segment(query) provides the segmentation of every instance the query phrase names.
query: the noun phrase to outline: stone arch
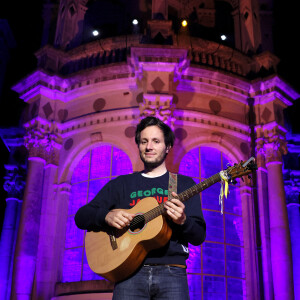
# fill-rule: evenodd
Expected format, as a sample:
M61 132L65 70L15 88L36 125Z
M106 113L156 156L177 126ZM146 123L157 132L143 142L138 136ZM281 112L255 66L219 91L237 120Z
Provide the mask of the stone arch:
M101 145L111 145L120 149L126 153L130 160L134 170L137 163L138 152L135 156L132 150L132 143L128 142L128 143L124 142L124 139L118 139L114 136L107 136L106 134L106 139L102 141L96 141L92 142L90 135L89 135L80 142L74 148L67 156L59 171L58 178L58 183L66 182L70 182L74 169L82 158L88 151Z
M176 161L180 164L181 161L186 153L193 149L197 147L202 146L212 147L217 149L224 153L232 162L239 162L239 161L247 159L240 149L236 146L230 141L226 139L222 139L220 142L212 141L211 140L210 136L200 136L188 141L184 141L182 145L183 146L178 149L175 150L178 151L178 152L176 156Z

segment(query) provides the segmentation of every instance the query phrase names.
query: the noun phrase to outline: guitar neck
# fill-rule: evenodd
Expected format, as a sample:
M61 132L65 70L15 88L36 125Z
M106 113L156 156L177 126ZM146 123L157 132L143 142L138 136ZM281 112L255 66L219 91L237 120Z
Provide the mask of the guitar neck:
M178 199L182 202L184 202L192 197L197 194L198 194L207 188L220 181L221 181L221 177L219 173L216 174L195 185L179 194L178 195ZM152 220L160 215L164 214L165 210L164 207L164 203L161 203L160 205L151 210L144 214L145 221L146 223Z

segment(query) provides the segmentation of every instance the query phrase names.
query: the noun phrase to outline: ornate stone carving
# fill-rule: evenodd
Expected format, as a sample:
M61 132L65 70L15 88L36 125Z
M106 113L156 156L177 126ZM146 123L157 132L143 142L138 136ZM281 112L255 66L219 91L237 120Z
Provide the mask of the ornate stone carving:
M13 165L5 165L6 173L4 177L4 183L3 187L6 192L8 193L8 197L19 198L17 199L22 199L23 194L25 185L25 181L26 173L25 168L19 166Z
M285 132L276 126L269 130L266 129L262 131L260 127L257 131L256 149L257 155L257 161L258 167L263 166L268 163L273 162L282 162L282 155L287 154L287 142L285 136Z
M25 145L29 152L29 157L39 157L45 160L47 164L51 164L58 165L59 155L60 150L62 145L62 141L59 135L55 133L53 128L48 127L47 129L39 127L41 128L33 128L29 129L24 137Z
M173 115L174 110L176 106L172 103L173 97L173 95L151 94L144 94L144 98L142 103L139 103L140 113L141 118L148 116L153 116L158 118L173 128L174 123L175 119Z
M288 204L300 204L300 171L298 170L289 170L285 176L284 185L287 203Z

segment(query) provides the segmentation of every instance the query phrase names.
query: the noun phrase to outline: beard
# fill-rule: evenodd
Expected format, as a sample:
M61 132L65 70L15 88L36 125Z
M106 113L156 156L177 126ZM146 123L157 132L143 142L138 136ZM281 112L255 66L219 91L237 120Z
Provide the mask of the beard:
M163 155L158 156L155 160L151 161L147 161L147 160L140 152L140 157L142 161L143 162L146 169L153 169L159 166L165 161L167 154L168 153L164 153Z

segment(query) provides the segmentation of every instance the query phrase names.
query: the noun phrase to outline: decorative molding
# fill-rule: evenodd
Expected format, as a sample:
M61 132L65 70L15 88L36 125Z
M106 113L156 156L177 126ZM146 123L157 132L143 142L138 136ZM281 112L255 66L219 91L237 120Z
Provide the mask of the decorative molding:
M285 133L280 126L277 126L274 122L274 127L272 128L265 129L261 126L256 128L257 136L256 143L257 163L258 167L263 167L270 163L277 162L282 163L282 155L287 154L287 143Z
M47 164L52 164L57 166L59 161L59 153L62 146L62 140L56 129L55 123L50 122L45 126L38 121L36 121L31 127L29 123L25 124L26 132L24 139L24 143L29 152L29 159L33 157L39 157L45 160Z
M6 192L7 192L8 196L8 198L13 198L22 199L26 180L26 169L20 166L14 165L4 165L5 169L6 169L6 173L4 177L4 183L3 187Z
M175 119L173 115L174 109L175 111L175 106L172 102L173 98L173 95L151 94L143 94L144 97L143 102L139 104L140 112L140 117L142 118L148 116L154 116L158 118L173 128Z

